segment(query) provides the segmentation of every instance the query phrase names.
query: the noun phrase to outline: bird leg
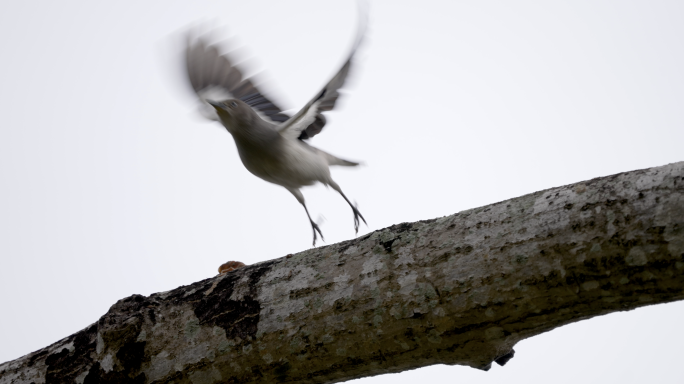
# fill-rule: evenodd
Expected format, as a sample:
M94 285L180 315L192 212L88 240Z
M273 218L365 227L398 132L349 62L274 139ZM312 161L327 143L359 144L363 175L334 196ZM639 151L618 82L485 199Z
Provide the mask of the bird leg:
M354 215L354 224L355 232L357 235L360 224L359 218L367 225L366 221L357 208L354 204L352 204L342 191L338 184L331 180L329 185L340 194L351 207Z
M313 246L316 247L317 235L317 231L321 238L324 242L325 241L321 231L318 225L312 220L307 208L305 202L303 195L298 189L285 188L291 192L304 208L308 218L312 227L313 235Z

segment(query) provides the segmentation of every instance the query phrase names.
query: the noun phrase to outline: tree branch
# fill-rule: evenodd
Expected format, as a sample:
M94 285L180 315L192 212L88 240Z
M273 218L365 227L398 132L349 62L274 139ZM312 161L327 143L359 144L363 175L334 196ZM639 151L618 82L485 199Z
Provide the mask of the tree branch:
M95 324L44 349L0 365L0 383L125 383L247 383L260 382L329 383L437 364L460 364L486 370L494 360L503 363L512 356L512 347L521 340L566 324L604 314L684 298L684 161L660 167L624 173L539 192L432 220L399 224L356 239L241 268L226 274L148 297L136 295L120 300Z

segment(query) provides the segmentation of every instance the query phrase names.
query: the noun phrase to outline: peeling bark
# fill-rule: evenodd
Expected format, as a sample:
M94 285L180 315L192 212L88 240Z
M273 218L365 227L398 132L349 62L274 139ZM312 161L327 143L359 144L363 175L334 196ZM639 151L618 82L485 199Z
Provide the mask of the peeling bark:
M684 298L684 162L624 173L539 192L432 220L399 224L356 239L241 268L226 274L148 297L136 295L118 301L97 323L44 349L0 365L0 383L250 383L257 382L330 383L437 364L459 364L487 370L493 361L503 364L513 356L513 346L521 340L581 319Z

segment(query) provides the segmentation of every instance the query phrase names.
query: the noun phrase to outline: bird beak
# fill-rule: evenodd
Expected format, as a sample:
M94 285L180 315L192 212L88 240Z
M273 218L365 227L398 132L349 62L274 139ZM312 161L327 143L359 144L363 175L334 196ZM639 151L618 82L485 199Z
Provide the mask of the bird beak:
M218 102L211 100L207 100L205 101L214 107L218 109L222 109L222 104Z

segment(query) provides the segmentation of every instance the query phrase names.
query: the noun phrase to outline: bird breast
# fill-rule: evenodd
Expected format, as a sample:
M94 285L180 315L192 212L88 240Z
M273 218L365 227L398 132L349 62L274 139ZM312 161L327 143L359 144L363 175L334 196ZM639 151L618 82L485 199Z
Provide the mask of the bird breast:
M299 188L307 185L311 185L318 181L326 184L330 178L327 160L317 152L296 140L290 140L280 137L266 145L255 146L243 143L242 145L236 141L242 162L249 172L266 181L289 188Z

